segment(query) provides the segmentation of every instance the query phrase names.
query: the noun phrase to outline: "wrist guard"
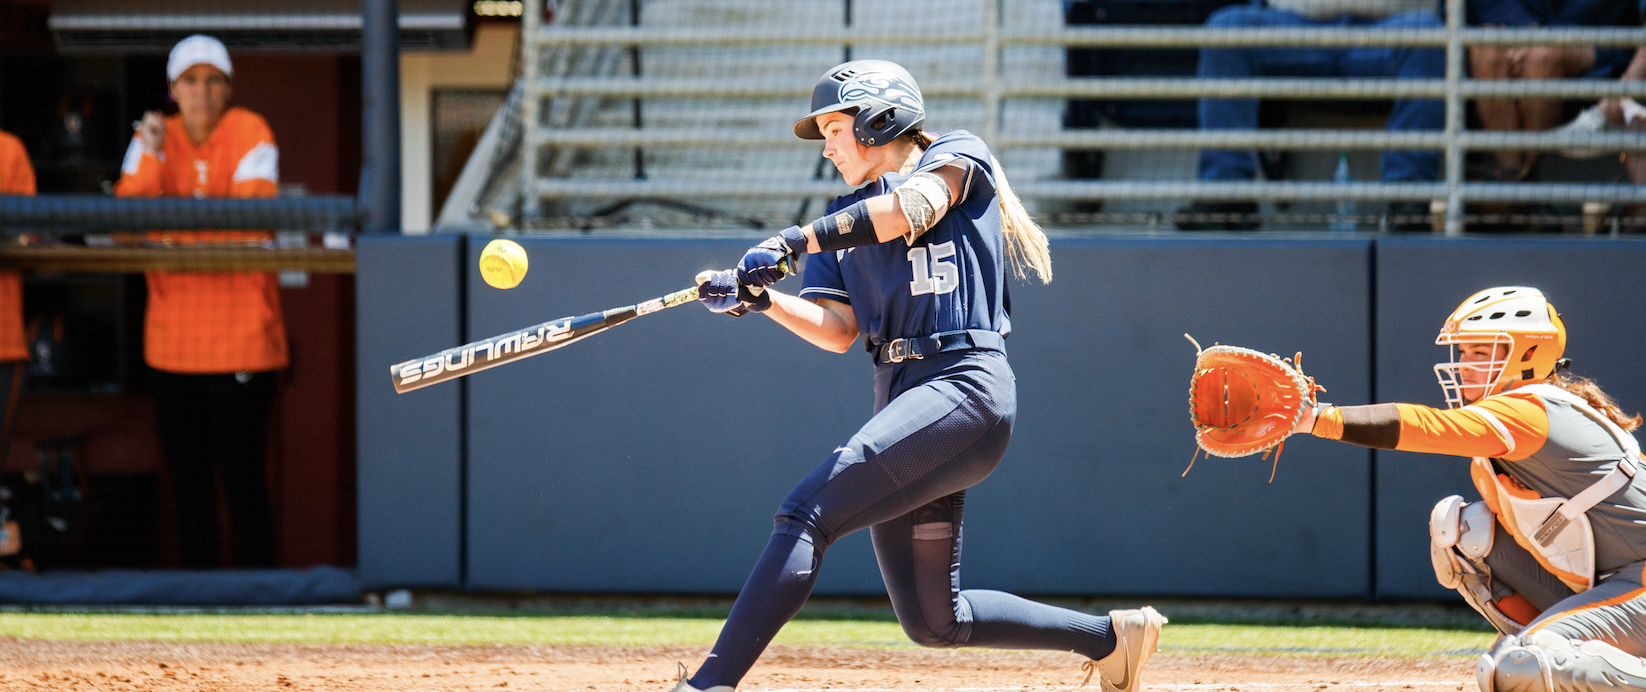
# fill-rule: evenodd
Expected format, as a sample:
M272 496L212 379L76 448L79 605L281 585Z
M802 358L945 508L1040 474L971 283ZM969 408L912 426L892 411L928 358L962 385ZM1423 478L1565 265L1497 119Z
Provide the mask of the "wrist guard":
M820 251L829 252L854 247L879 244L879 240L865 202L859 201L839 211L816 219L811 224Z
M768 243L774 240L781 246L776 249L791 257L807 254L807 239L799 226L791 226L779 232L773 239L768 239Z

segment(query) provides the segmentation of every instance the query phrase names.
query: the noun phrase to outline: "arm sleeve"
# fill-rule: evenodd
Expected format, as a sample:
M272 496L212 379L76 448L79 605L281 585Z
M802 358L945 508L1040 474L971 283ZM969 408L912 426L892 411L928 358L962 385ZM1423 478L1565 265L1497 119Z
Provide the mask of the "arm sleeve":
M987 198L995 194L993 158L984 142L976 136L964 131L955 131L938 138L923 154L916 168L918 172L930 172L948 166L960 168L966 173L965 182L950 207L958 207L974 197Z
M133 136L122 163L121 176L115 187L115 196L130 197L160 196L163 192L163 179L164 165L162 154L146 147L139 137Z
M1369 406L1333 407L1322 414L1313 431L1315 435L1375 448L1464 456L1494 457L1514 461L1528 457L1542 447L1547 438L1548 418L1541 401L1532 395L1509 393L1458 409L1441 410L1414 404L1385 404Z
M1328 439L1335 439L1367 447L1382 449L1394 449L1399 442L1399 413L1396 404L1379 404L1375 405L1341 407L1333 406L1321 413L1311 434Z

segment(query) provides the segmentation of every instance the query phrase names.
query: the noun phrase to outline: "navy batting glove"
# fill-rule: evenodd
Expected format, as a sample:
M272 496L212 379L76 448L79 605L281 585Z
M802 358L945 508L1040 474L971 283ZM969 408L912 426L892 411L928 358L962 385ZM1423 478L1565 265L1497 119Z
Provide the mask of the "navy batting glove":
M806 245L806 240L799 226L792 226L747 251L739 264L737 271L737 281L747 286L765 287L774 284L784 278L787 273L779 264L784 261L804 252Z
M740 287L737 283L734 271L730 270L715 271L709 280L699 285L698 298L710 311L718 313L728 313L742 306L738 296Z

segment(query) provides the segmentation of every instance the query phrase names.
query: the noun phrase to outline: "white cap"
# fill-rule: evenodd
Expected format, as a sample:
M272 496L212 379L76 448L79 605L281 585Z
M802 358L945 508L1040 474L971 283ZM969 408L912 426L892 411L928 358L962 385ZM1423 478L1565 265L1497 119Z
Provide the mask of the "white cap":
M227 50L223 43L214 37L201 34L196 34L179 41L170 52L167 67L168 82L177 80L186 70L195 65L202 64L210 65L219 69L227 76L232 77L233 71Z

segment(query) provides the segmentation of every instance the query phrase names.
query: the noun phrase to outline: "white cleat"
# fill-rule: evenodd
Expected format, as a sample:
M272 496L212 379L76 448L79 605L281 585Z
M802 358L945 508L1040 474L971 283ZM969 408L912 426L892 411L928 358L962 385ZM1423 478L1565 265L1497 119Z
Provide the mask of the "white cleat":
M1111 654L1097 661L1089 661L1084 666L1088 672L1088 682L1093 669L1098 673L1102 692L1133 692L1140 689L1140 670L1157 650L1161 627L1169 621L1151 607L1146 606L1140 609L1110 611L1111 627L1116 637L1116 647Z
M695 688L689 684L689 671L683 663L677 663L678 669L678 682L671 692L734 692L734 688L730 686L715 686L702 690Z

